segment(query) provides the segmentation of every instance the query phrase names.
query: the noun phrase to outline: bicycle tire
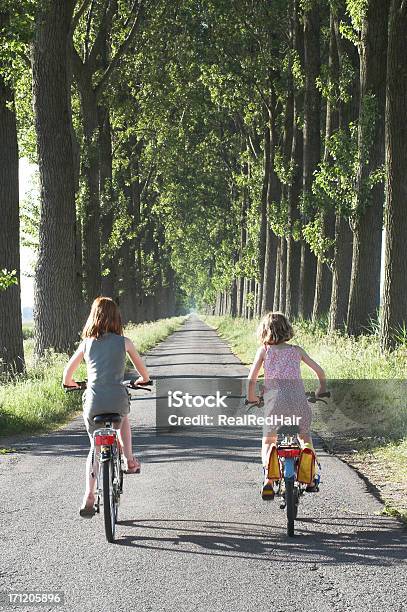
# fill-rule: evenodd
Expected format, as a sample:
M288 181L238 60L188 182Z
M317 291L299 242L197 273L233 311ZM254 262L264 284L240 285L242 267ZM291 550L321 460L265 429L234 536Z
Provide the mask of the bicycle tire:
M294 488L294 478L285 478L285 494L286 502L287 524L287 534L290 538L294 536L294 529L295 511Z
M299 492L298 487L294 487L293 496L294 494L294 517L295 521L297 519L299 502Z
M113 457L112 456L109 460L103 463L103 496L104 516L105 532L107 540L110 543L114 542L117 511L116 502L114 498L113 483L114 474Z

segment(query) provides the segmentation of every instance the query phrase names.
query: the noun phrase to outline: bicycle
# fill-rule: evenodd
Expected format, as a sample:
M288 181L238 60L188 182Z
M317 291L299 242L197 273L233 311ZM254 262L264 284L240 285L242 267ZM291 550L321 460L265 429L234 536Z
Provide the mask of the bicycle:
M275 494L281 497L280 509L286 509L287 519L287 535L293 538L295 529L295 521L297 518L300 499L309 486L314 492L319 490L320 475L318 474L314 479L314 483L302 483L297 480L299 458L303 450L300 444L298 437L299 430L298 426L283 426L277 429L277 453L279 464L280 479L276 480L273 485ZM311 403L315 403L319 401L326 403L323 397L330 398L330 391L320 394L316 396L315 392L306 392L307 400ZM256 402L245 401L245 405L249 406L248 410L254 407L260 407L264 406L264 398L260 395L260 399Z
M123 457L118 432L122 418L120 414L114 413L94 415L93 422L102 426L93 432L93 451L92 456L93 476L96 472L96 495L95 508L96 514L100 513L101 499L103 502L103 508L105 532L107 541L111 543L115 541L116 526L118 519L118 510L123 489ZM141 389L151 391L152 380L135 385L135 380L131 379L123 382L126 389L136 390ZM77 382L78 387L70 387L63 385L64 390L68 392L85 390L87 386L87 380ZM130 400L137 399L130 394Z

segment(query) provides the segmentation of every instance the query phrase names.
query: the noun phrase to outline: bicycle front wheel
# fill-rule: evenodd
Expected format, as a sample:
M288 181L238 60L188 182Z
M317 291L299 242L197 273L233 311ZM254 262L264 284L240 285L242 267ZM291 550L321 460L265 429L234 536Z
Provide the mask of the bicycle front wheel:
M113 456L110 460L103 463L103 495L104 517L105 531L107 540L111 543L114 542L117 516L117 502L115 494L113 482L114 480L114 469Z

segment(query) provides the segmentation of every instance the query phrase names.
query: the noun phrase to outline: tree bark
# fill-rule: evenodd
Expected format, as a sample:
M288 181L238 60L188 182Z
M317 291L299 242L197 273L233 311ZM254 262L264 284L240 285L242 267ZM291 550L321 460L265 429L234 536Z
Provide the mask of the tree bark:
M329 317L329 331L342 330L346 327L352 260L352 250L353 234L350 228L347 210L340 203L336 205L335 226L335 236L332 279L332 290ZM341 35L339 25L341 21L346 19L346 3L342 1L334 22L339 65L341 73L347 71L350 62L355 72L355 76L350 89L349 101L339 103L339 128L349 134L349 124L357 120L359 111L360 86L359 77L359 56L356 46Z
M329 331L341 330L345 329L347 312L349 292L349 285L352 262L352 242L353 236L348 220L341 214L337 214L335 220L335 233L334 256L332 283L331 305L329 313Z
M286 295L286 273L287 269L286 265L287 261L287 242L285 236L280 237L280 263L279 267L280 271L280 276L279 299L279 311L283 312L285 311Z
M380 278L384 191L382 182L378 183L368 192L366 183L371 172L381 167L384 162L384 127L387 49L387 34L388 16L390 0L369 0L362 27L360 50L360 82L361 86L358 141L360 157L357 180L357 192L356 213L353 225L354 234L351 283L350 289L347 326L349 335L359 335L368 329L372 320L377 318L380 299ZM368 109L374 99L374 121Z
M112 148L112 140L110 118L110 113L109 109L103 106L99 106L98 112L99 122L99 169L100 167L99 180L100 206L101 212L101 243L104 250L101 254L101 268L109 273L103 273L101 280L101 292L104 295L115 299L117 270L116 259L107 248L110 240L113 227L114 215L114 194L112 182L112 165L113 161Z
M288 192L288 215L289 233L287 239L286 301L285 310L287 317L292 318L298 316L299 296L299 284L301 253L301 243L293 237L300 221L299 202L302 189L303 157L303 133L298 124L303 111L303 93L301 89L296 89L294 96L293 123L293 130L291 154L291 164L293 168L293 173ZM299 15L298 0L294 0L293 7L293 46L297 54L302 67L304 62L304 51L303 30L299 21Z
M312 215L312 192L313 174L320 159L320 118L321 108L320 95L316 85L316 80L320 72L320 8L318 0L312 0L305 8L303 17L304 25L304 58L305 80L304 109L304 131L303 174L303 194L306 210L304 219L305 223ZM304 241L301 246L300 285L299 314L304 318L309 318L312 312L314 296L316 268L316 257Z
M281 243L279 238L276 238L277 242L276 256L275 273L275 283L274 294L273 307L273 311L279 311L280 295L280 272L281 256L280 258Z
M405 119L405 112L407 96L407 67L405 54L407 42L407 7L404 0L392 0L390 9L387 72L386 139L386 192L387 196L385 222L386 233L385 252L385 272L383 296L383 311L381 325L381 346L383 350L393 349L398 341L398 336L405 336L407 313L407 267L406 252L407 230L407 179L405 166L407 158L407 125Z
M268 222L267 218L268 188L270 176L270 128L268 124L264 129L263 146L264 155L263 168L263 178L261 198L260 223L259 248L259 276L260 282L258 300L258 310L257 314L261 316L265 267L266 254L267 232Z
M75 285L75 221L76 217L75 200L75 182L69 106L70 87L68 63L68 38L75 0L47 0L42 3L37 19L33 47L33 91L41 191L41 215L39 233L39 252L35 278L35 352L37 356L43 355L45 350L51 347L57 351L71 351L77 338L78 324L72 297Z
M5 269L9 272L16 270L17 285L12 285L0 292L0 373L12 376L22 373L25 369L21 313L20 282L19 227L19 187L18 168L19 164L16 119L14 105L14 92L2 77L0 63L0 214L2 222L0 224L0 270ZM4 25L5 15L0 12L0 28Z
M333 250L331 247L319 257L317 261L316 279L314 301L312 319L315 322L329 312L332 287L332 272L331 267L333 256ZM330 161L328 142L333 133L338 129L339 123L338 111L335 104L329 95L326 101L325 140L325 145L323 161L326 163ZM334 11L331 7L330 18L329 70L329 82L336 86L339 78L339 74L338 53L336 44L335 23L335 18ZM335 216L333 203L327 201L327 207L320 212L321 220L322 238L327 238L333 241L335 229Z
M261 315L273 309L275 296L276 276L277 250L278 240L270 225L270 219L267 220L267 230L266 253L264 270ZM275 152L278 139L275 118L271 111L269 116L270 136L270 151L269 174L267 201L269 210L273 202L279 202L281 197L281 183L275 171L274 166Z

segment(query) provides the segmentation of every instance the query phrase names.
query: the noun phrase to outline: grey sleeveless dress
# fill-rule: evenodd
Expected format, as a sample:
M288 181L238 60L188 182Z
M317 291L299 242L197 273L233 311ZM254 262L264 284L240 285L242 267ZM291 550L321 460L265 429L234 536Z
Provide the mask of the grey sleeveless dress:
M130 401L128 393L122 383L124 377L126 357L125 340L123 336L113 333L106 333L100 338L87 338L83 340L84 359L87 365L87 387L82 398L84 420L89 434L92 434L96 427L92 419L96 414L113 413L118 413L124 416L130 412Z

